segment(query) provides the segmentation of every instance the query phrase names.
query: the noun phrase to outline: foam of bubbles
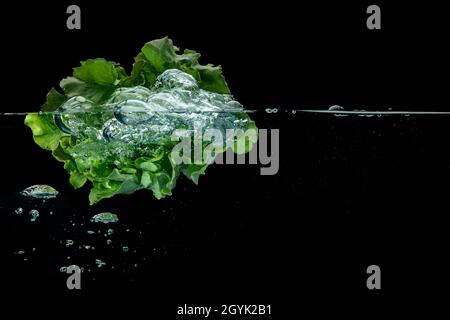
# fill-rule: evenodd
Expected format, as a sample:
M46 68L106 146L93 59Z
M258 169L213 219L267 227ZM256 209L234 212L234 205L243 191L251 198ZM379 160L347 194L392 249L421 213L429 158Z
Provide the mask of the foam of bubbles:
M243 108L231 95L215 93L200 89L196 80L190 75L176 69L168 69L158 77L153 88L149 89L139 86L131 88L118 88L103 106L96 106L90 101L82 97L73 97L63 104L56 112L55 121L59 128L63 131L82 138L89 137L92 142L73 147L76 154L81 154L80 159L75 159L77 164L84 159L94 159L96 155L106 152L114 152L110 156L120 156L120 146L126 144L127 152L139 152L139 148L153 143L157 144L160 140L165 138L176 129L183 128L189 129L200 128L225 128L229 129L241 128L246 124L240 122L236 112L244 112ZM106 141L118 146L107 150L98 150L99 146ZM137 148L130 148L130 144Z

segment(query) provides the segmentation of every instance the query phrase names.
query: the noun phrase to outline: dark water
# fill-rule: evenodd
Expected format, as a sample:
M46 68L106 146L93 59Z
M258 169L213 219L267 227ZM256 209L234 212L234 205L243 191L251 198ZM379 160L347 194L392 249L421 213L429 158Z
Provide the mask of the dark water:
M22 116L0 116L0 130L2 180L0 194L2 249L2 266L7 274L2 284L20 296L37 292L44 287L58 297L120 297L142 306L142 300L151 299L153 308L173 308L182 303L271 303L277 305L279 312L289 314L294 311L296 299L291 290L307 296L305 301L328 298L342 306L356 301L361 304L389 304L398 296L431 294L441 285L449 266L446 257L449 236L445 219L447 214L450 173L449 139L450 115L422 115L338 116L331 114L279 112L275 113L255 112L252 116L259 128L280 129L280 167L277 175L260 176L260 165L212 165L197 186L181 177L171 197L157 201L148 190L104 200L93 206L88 205L88 187L76 191L69 185L67 173L51 155L34 144L30 130L24 126ZM33 184L49 184L60 192L56 199L42 200L21 197L18 192ZM83 267L81 294L68 291L66 287L67 274L59 269L73 264ZM366 268L373 263L381 267L383 292L369 292L366 287ZM105 225L88 221L93 215L103 211L111 211L119 216L119 222ZM33 208L41 214L35 222L30 221L28 213ZM13 212L19 207L25 211L20 216ZM97 258L106 264L99 268ZM72 239L73 245L65 246Z

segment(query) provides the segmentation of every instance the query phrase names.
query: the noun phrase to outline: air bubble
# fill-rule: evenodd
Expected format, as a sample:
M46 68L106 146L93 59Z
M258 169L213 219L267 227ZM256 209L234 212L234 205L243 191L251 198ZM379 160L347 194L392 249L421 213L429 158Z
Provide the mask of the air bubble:
M65 246L68 247L72 246L74 243L74 241L69 239L65 241L67 242L66 243Z
M42 184L38 185L34 185L27 188L23 190L20 194L24 196L36 198L47 199L54 198L58 195L58 191L52 187L47 185L43 185Z
M93 216L90 220L91 222L108 224L109 223L114 223L118 221L119 220L116 214L114 214L110 212L103 212Z
M35 222L39 216L40 215L38 210L34 209L33 209L29 211L30 220L31 222Z

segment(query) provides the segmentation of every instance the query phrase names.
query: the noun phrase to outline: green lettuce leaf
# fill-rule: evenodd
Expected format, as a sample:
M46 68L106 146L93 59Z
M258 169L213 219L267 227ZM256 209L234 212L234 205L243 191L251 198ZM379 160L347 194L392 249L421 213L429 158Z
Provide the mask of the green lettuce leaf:
M60 82L61 92L53 87L48 94L40 112L26 115L25 123L32 131L34 141L43 149L51 151L55 159L64 163L64 169L69 173L69 183L76 189L83 187L88 181L93 185L89 197L90 205L118 194L130 194L138 190L145 189L151 190L157 199L171 195L180 173L197 184L201 175L204 175L209 163L183 164L177 165L171 157L171 151L177 142L170 140L170 133L153 143L137 146L130 143L107 141L98 138L99 130L106 122L114 120L113 112L109 110L106 104L116 92L128 88L132 90L122 94L123 99L142 99L143 87L152 90L157 78L168 69L177 69L192 76L201 89L226 96L224 101L228 101L230 92L220 66L202 65L198 62L201 54L187 49L181 54L177 54L179 50L168 37L147 42L135 58L135 62L129 76L119 64L100 58L82 61L80 66L73 69L73 74ZM70 115L70 121L77 123L76 132L64 125L64 106L82 106L89 104L89 111ZM257 136L236 136L231 147L236 152L249 152ZM243 111L235 115L237 120L245 120L246 125L244 129L257 129L254 123ZM178 129L186 129L186 124L180 123ZM241 143L241 149L236 147ZM224 152L226 147L219 151Z
M27 115L25 119L25 124L32 129L33 136L34 140L42 149L53 151L57 149L60 144L62 138L68 135L63 132L57 127L51 114L41 114L33 113Z

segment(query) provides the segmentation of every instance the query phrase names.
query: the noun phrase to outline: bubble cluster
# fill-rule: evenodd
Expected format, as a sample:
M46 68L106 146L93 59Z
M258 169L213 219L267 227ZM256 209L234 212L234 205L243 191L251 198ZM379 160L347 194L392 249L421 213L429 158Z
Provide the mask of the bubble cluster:
M154 86L150 89L140 86L128 88L118 88L104 105L97 106L91 101L82 97L74 97L65 102L57 111L55 115L55 122L62 131L77 137L84 138L88 137L92 142L93 147L91 149L85 143L77 148L76 153L84 153L86 158L92 159L93 154L99 154L96 142L107 142L119 144L131 144L136 147L136 151L143 146L153 143L157 144L175 130L181 128L187 129L204 128L231 129L244 127L246 123L241 123L237 113L244 111L242 105L233 99L232 95L214 93L199 88L197 81L190 75L176 69L168 69L157 78Z

